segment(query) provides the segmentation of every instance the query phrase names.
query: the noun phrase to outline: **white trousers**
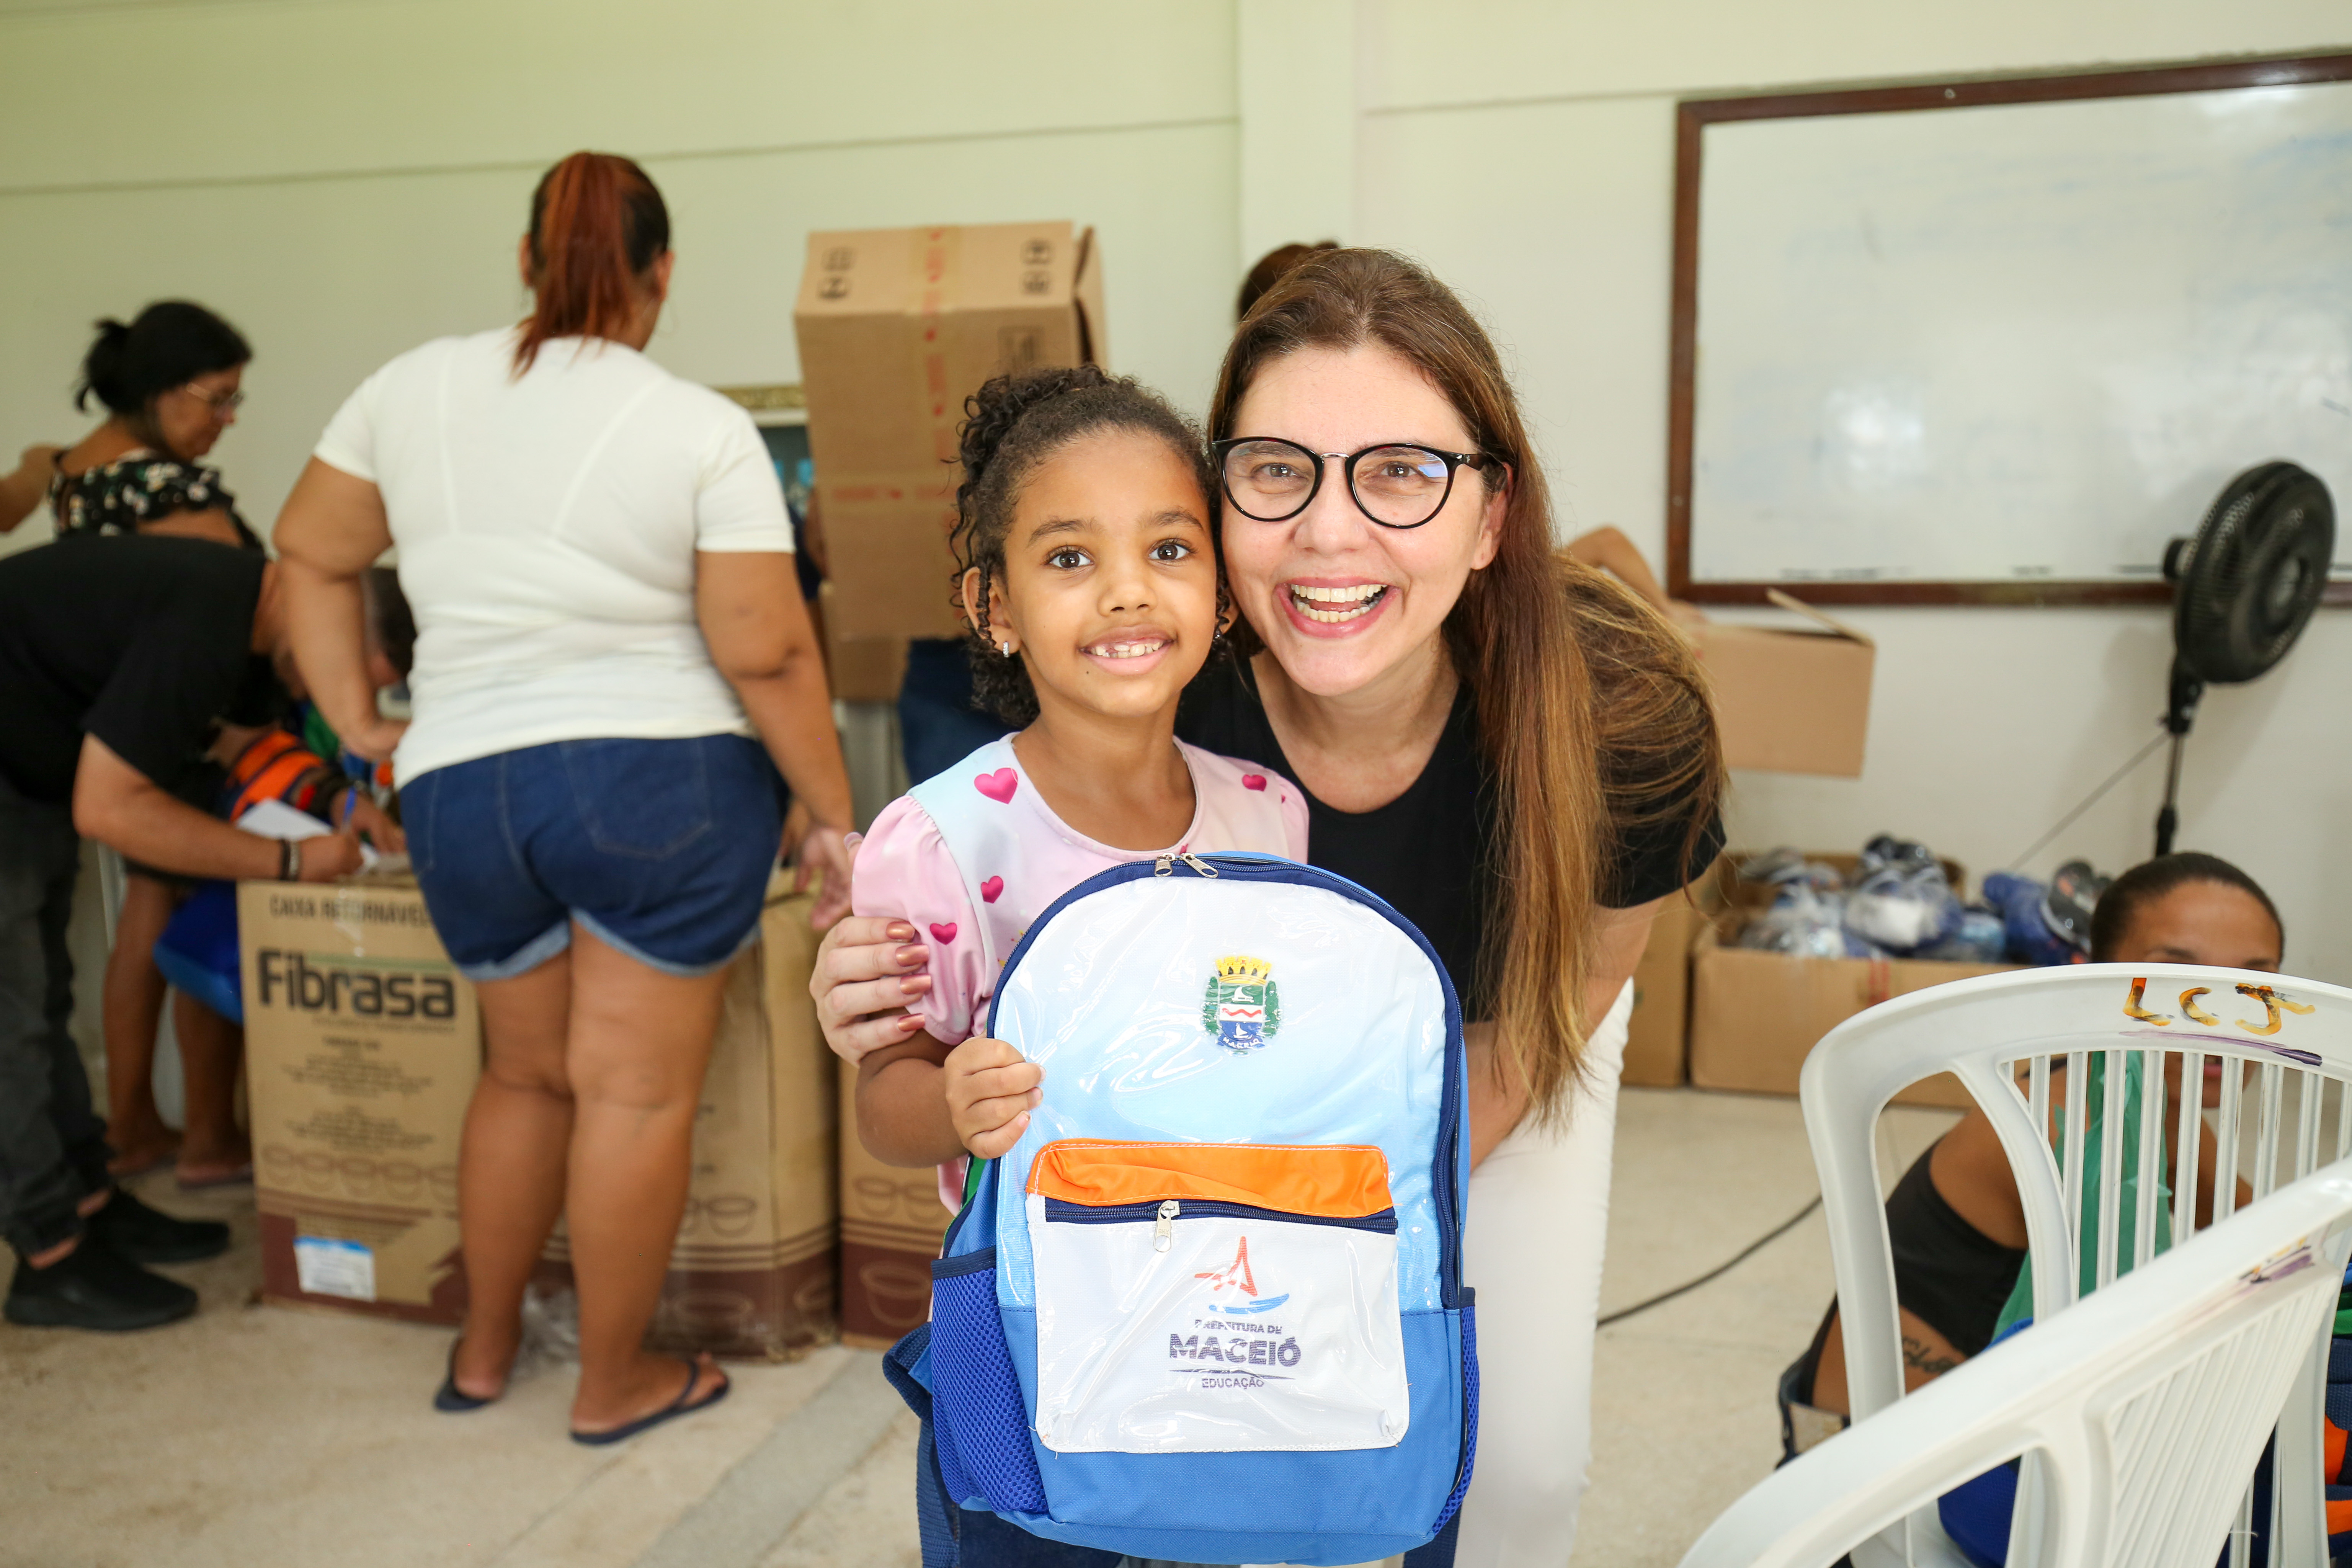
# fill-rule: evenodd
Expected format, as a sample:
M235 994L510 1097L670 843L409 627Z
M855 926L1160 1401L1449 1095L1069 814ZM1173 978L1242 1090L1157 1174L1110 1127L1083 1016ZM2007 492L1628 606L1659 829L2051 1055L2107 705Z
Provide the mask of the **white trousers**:
M1530 1568L1568 1563L1591 1458L1593 1345L1605 1244L1617 1094L1633 997L1630 981L1591 1037L1585 1080L1576 1088L1564 1126L1539 1129L1525 1122L1475 1170L1469 1183L1464 1279L1475 1290L1475 1321L1481 1375L1480 1419L1474 1479L1462 1508L1456 1568Z

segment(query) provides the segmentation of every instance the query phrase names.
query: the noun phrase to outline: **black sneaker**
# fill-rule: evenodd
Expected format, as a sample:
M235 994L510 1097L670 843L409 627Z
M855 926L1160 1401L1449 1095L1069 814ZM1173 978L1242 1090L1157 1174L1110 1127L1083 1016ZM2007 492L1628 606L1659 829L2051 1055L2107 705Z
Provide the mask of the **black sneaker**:
M86 1221L87 1230L122 1259L142 1265L187 1263L211 1258L226 1251L231 1241L230 1226L220 1221L184 1219L168 1215L144 1204L127 1190L117 1187L107 1203Z
M99 1331L123 1331L154 1327L193 1315L199 1301L194 1289L121 1259L96 1237L86 1233L72 1253L46 1268L34 1268L20 1258L1 1313L7 1321L25 1326L76 1328Z

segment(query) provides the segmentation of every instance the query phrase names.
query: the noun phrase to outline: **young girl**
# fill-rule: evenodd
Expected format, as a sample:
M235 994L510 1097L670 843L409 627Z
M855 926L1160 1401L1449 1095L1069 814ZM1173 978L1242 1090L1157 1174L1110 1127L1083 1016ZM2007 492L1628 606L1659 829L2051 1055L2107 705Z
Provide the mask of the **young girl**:
M856 854L853 910L905 920L928 949L928 971L904 1024L908 1038L871 1052L858 1064L858 1135L877 1158L909 1167L1000 1155L1015 1143L1039 1095L1042 1069L982 1034L999 972L1030 923L1063 894L1095 873L1129 861L1202 851L1249 850L1307 858L1305 798L1286 780L1175 740L1177 700L1231 621L1214 551L1210 476L1198 432L1158 396L1132 382L1085 366L993 379L972 399L961 438L961 520L954 534L979 696L1024 730L985 746L884 811ZM1002 847L989 865L960 865L948 839ZM956 1205L961 1186L952 1167L942 1169L943 1197Z

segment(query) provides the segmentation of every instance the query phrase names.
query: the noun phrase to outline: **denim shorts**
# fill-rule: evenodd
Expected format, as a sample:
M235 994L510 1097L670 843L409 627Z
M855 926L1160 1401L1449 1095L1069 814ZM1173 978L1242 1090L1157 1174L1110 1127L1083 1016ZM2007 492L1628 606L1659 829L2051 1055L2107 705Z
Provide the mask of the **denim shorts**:
M568 948L574 920L608 944L657 971L687 977L722 967L754 938L782 829L782 782L761 745L745 736L716 735L687 739L595 739L546 743L436 768L409 782L400 795L412 863L438 935L459 970L474 982L508 979L528 972Z

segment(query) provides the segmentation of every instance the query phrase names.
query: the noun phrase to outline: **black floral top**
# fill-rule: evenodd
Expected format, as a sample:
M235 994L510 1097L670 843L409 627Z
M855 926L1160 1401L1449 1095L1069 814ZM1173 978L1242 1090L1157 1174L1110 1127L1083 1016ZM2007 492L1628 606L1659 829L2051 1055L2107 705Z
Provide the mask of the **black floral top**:
M258 549L261 543L236 510L232 494L223 488L219 470L143 453L134 453L69 477L59 468L51 479L47 498L60 535L81 533L128 533L175 513L220 510L226 513L245 546Z

